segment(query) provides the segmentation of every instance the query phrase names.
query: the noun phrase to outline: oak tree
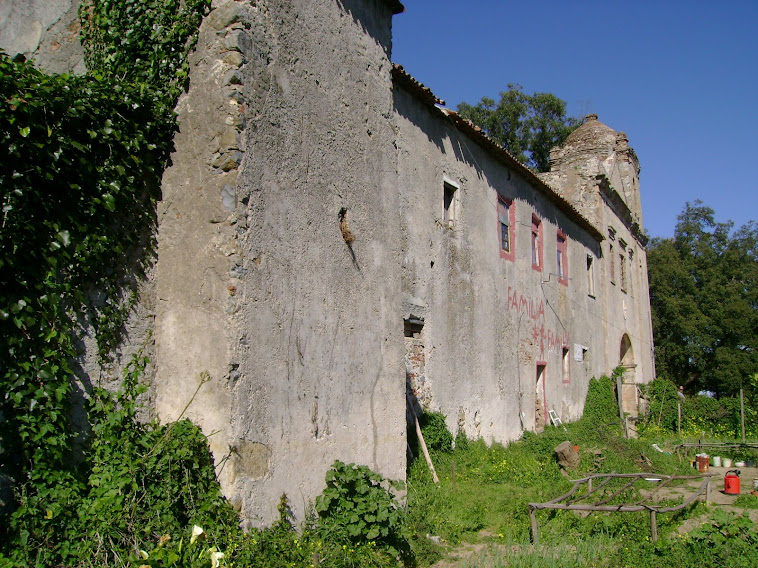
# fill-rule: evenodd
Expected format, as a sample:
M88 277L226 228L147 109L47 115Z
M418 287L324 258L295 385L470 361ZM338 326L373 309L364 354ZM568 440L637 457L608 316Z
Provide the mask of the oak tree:
M566 102L550 93L526 94L520 85L508 83L508 89L500 94L500 99L497 103L492 99L485 97L474 106L464 102L458 104L458 113L480 127L492 138L522 162L538 172L549 172L549 155L551 148L562 143L566 138L581 123L577 118L566 116Z
M699 201L686 205L678 220L673 238L655 238L651 243L648 254L651 305L654 331L656 368L659 377L670 379L691 392L702 390L712 391L718 396L736 394L741 387L750 389L753 382L750 377L758 371L758 226L752 221L734 231L732 222L715 222L713 210Z

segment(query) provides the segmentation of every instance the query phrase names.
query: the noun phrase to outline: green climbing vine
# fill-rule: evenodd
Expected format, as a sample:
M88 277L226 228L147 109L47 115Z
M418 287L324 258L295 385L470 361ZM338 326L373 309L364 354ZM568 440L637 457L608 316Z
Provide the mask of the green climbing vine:
M197 31L203 16L210 7L210 0L83 0L79 13L82 26L81 37L88 69L96 76L101 75L119 82L140 85L152 91L155 101L161 101L171 111L178 96L186 85L189 77L187 55L197 42Z
M69 530L82 530L80 506L91 481L94 446L75 451L71 410L77 332L84 324L93 326L102 356L118 343L129 305L153 249L154 203L158 196L161 176L169 160L176 123L173 107L188 78L187 55L194 44L200 22L209 7L209 0L85 0L81 6L82 39L89 71L85 76L46 75L21 58L12 59L0 51L0 194L2 210L0 221L0 536L0 551L34 564L33 550L45 550L50 559L63 561L71 555ZM121 430L93 430L93 439L111 443L135 422L123 419ZM108 399L104 390L92 399L102 401Z

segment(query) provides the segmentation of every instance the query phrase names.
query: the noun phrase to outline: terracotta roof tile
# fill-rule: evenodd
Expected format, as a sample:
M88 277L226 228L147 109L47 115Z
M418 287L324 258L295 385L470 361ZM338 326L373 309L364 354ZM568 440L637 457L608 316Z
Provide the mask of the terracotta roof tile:
M434 94L430 89L415 79L400 65L393 63L392 70L392 77L395 82L404 86L418 98L427 103L433 105L444 105L445 101L438 98Z

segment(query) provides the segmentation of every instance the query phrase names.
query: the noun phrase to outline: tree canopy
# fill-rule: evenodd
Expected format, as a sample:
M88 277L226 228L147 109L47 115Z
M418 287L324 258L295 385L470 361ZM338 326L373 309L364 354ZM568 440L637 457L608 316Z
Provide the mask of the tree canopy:
M474 106L462 101L458 106L458 113L482 128L490 136L518 159L536 171L543 172L549 171L549 155L551 148L562 143L571 132L581 124L577 118L566 116L566 102L550 93L527 94L519 84L508 84L508 89L500 94L500 99L497 103L492 99L485 97Z
M651 243L648 254L651 305L656 351L656 369L659 377L670 379L690 391L709 390L720 396L734 394L741 388L752 388L752 377L758 370L758 227L753 220L734 231L732 222L715 222L713 210L699 201L686 205L678 220L673 238L655 238Z

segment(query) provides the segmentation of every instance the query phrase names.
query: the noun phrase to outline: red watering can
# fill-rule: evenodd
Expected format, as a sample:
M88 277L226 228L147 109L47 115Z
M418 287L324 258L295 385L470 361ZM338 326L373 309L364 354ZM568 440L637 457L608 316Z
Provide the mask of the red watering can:
M734 495L740 495L740 470L731 470L726 472L724 480L724 493Z

